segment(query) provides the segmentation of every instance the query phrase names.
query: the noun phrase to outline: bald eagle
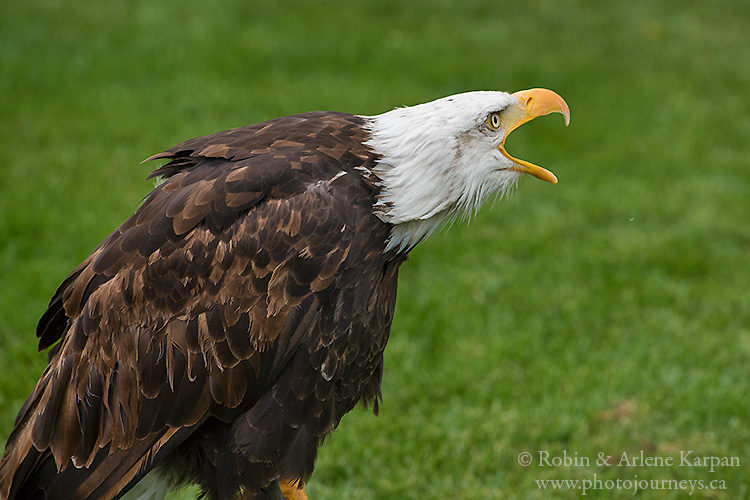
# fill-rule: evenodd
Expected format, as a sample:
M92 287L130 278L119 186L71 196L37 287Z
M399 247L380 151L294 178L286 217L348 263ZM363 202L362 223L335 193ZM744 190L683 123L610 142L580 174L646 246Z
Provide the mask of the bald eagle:
M457 214L475 211L488 196L509 190L524 172L553 184L557 178L545 169L511 156L503 146L510 131L537 116L559 111L569 123L569 107L559 95L543 88L510 93L489 91L468 92L370 117L334 112L308 112L192 139L149 158L167 161L150 175L163 179L130 218L110 234L59 286L37 326L40 351L49 348L47 367L20 410L0 464L0 499L64 498L157 498L174 485L194 483L211 499L304 497L303 486L312 473L318 446L360 400L378 410L385 348L394 311L398 270L412 248Z

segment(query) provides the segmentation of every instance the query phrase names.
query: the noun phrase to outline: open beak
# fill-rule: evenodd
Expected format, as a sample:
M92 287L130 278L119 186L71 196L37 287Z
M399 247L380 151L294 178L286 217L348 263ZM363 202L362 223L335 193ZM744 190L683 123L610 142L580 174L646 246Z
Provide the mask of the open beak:
M519 105L515 117L512 112L505 114L515 120L510 126L498 148L503 155L515 164L514 170L529 174L541 180L555 184L558 180L553 173L529 162L512 157L506 150L504 146L505 139L511 132L525 123L541 116L556 112L563 115L566 127L570 121L570 111L568 106L561 96L551 90L539 88L515 92L512 96L518 99Z

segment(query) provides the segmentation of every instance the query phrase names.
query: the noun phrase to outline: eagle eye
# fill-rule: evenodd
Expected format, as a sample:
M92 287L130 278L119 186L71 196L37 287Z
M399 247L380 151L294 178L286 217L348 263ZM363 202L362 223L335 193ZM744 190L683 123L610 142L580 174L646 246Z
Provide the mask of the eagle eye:
M501 120L499 112L493 112L488 116L487 120L487 124L491 129L496 130L500 127Z

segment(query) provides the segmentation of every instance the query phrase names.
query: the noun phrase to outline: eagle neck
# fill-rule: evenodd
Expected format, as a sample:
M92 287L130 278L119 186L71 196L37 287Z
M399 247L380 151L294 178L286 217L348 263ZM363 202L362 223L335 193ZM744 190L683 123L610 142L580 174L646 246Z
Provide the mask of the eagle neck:
M372 169L379 180L380 190L373 208L375 215L383 221L392 225L386 251L407 252L455 217L461 205L464 185L453 166L460 152L453 137L436 134L434 128L424 125L431 122L430 117L421 116L416 120L411 108L400 108L377 116L362 117L371 137L366 143L373 151L378 159Z

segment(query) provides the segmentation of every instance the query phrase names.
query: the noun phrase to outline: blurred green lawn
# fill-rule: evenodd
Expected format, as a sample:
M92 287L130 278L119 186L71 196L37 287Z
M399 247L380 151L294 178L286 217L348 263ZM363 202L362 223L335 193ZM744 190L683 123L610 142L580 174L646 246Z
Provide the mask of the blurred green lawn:
M578 497L578 491L540 491L534 479L694 479L726 481L726 490L695 491L695 497L747 498L750 480L750 263L750 146L750 4L747 0L619 2L562 1L502 2L302 2L280 3L172 1L82 2L9 1L0 3L0 362L0 437L4 442L16 412L46 364L35 350L34 327L57 284L115 227L130 214L151 187L140 160L190 137L297 112L324 109L371 114L468 90L550 87L564 96L572 108L572 125L565 130L559 117L542 119L516 132L509 142L512 153L551 168L561 181L555 186L524 178L514 196L484 210L470 225L457 225L420 246L402 268L397 311L386 359L382 415L354 410L323 446L309 490L312 499ZM590 456L627 452L677 458L680 451L741 458L741 467L601 467L521 467L515 459L521 451ZM644 498L678 498L687 492L661 490L638 493ZM588 493L600 497L632 497L632 489Z

